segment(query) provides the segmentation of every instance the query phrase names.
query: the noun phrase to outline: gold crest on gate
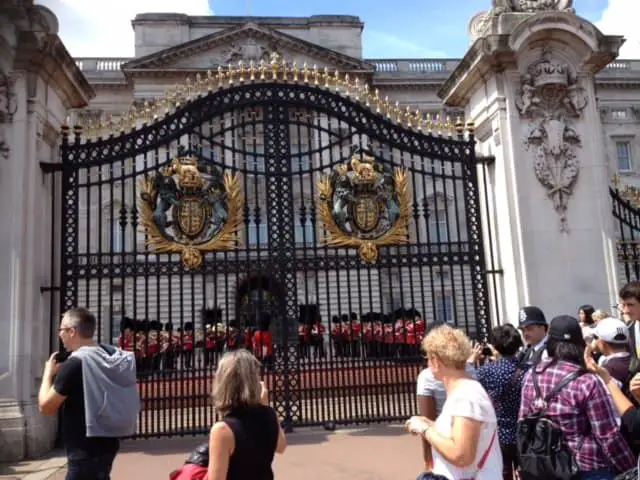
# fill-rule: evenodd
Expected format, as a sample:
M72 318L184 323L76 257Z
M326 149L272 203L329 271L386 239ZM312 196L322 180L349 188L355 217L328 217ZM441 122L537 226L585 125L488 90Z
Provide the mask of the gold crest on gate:
M408 227L410 208L410 196L407 173L404 168L396 168L392 171L381 163L375 161L374 157L361 152L353 156L349 162L338 166L335 170L321 178L318 183L320 201L319 212L320 219L327 233L325 240L327 245L339 247L357 247L361 257L367 264L377 261L378 247L397 244L408 243Z
M170 166L142 179L139 184L141 204L141 224L147 236L147 244L154 253L180 253L185 266L190 269L197 269L202 265L203 253L232 249L238 245L238 232L242 226L242 209L243 201L240 180L237 174L226 172L222 174L217 167L200 162L196 155L188 154L181 150Z

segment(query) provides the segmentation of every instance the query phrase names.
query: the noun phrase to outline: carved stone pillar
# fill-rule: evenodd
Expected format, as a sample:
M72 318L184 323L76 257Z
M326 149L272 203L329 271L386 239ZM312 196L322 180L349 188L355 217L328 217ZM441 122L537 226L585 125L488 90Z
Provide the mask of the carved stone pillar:
M470 28L477 38L458 68L451 76L439 93L448 106L465 106L467 119L476 122L479 142L478 150L496 156L486 178L490 198L488 214L497 220L493 241L497 248L499 266L504 272L499 288L502 317L514 322L519 307L526 304L539 305L550 317L559 313L575 314L579 304L590 303L607 306L616 296L616 284L612 221L608 193L608 174L601 130L600 115L595 102L595 74L616 57L623 38L603 35L594 25L572 13L571 2L567 0L504 1L499 9L475 17Z

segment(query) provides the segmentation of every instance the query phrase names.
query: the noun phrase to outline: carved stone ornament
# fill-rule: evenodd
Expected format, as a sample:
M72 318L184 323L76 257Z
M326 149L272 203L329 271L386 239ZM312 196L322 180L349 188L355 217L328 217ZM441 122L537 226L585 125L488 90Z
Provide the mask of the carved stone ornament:
M248 63L252 62L257 63L261 61L267 62L273 53L278 53L276 48L271 46L265 46L258 43L255 39L250 37L241 43L232 44L221 52L220 56L213 61L214 66L221 65L225 66L229 64L235 64L239 62Z
M572 125L572 120L578 118L588 102L584 91L579 85L575 74L570 66L554 59L550 49L544 49L541 58L530 65L522 80L521 89L516 100L516 105L522 117L530 121L530 129L524 143L525 148L534 154L534 172L539 182L545 187L554 207L560 218L560 230L568 233L567 210L569 201L579 174L579 163L576 150L581 147L581 139Z
M492 10L496 15L506 12L539 13L539 12L554 11L565 11L575 13L575 11L572 6L574 0L492 0Z

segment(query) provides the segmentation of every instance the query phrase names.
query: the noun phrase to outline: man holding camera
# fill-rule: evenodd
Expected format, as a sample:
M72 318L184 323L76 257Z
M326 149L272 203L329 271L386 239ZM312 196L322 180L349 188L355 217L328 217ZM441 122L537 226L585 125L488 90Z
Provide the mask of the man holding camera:
M39 395L39 410L46 415L54 415L61 409L60 417L62 438L66 450L68 463L66 480L108 480L114 459L119 448L119 438L131 435L135 432L140 403L136 385L135 357L132 352L126 352L107 345L98 345L93 339L96 329L96 317L86 309L76 308L68 311L63 315L59 330L59 338L68 354L54 353L45 364Z

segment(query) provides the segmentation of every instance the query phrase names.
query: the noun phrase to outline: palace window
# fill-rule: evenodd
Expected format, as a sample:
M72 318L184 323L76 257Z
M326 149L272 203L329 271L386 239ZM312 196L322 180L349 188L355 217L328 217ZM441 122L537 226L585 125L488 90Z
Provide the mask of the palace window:
M627 118L627 110L625 109L613 109L611 115L614 120L623 120Z
M268 243L268 225L265 219L261 219L259 226L253 221L251 221L248 227L248 244L251 246L257 246L255 245L266 246Z
M439 210L432 211L428 218L429 218L429 229L428 234L430 243L434 243L449 242L449 236L447 218L445 209L437 209Z
M309 218L307 218L303 225L300 219L296 219L294 224L295 232L295 243L299 245L314 245L314 226Z
M618 169L621 172L628 172L632 171L631 143L628 141L616 141L616 154Z
M442 322L450 323L454 323L454 299L452 294L448 292L436 294L435 299L435 321L439 323Z

